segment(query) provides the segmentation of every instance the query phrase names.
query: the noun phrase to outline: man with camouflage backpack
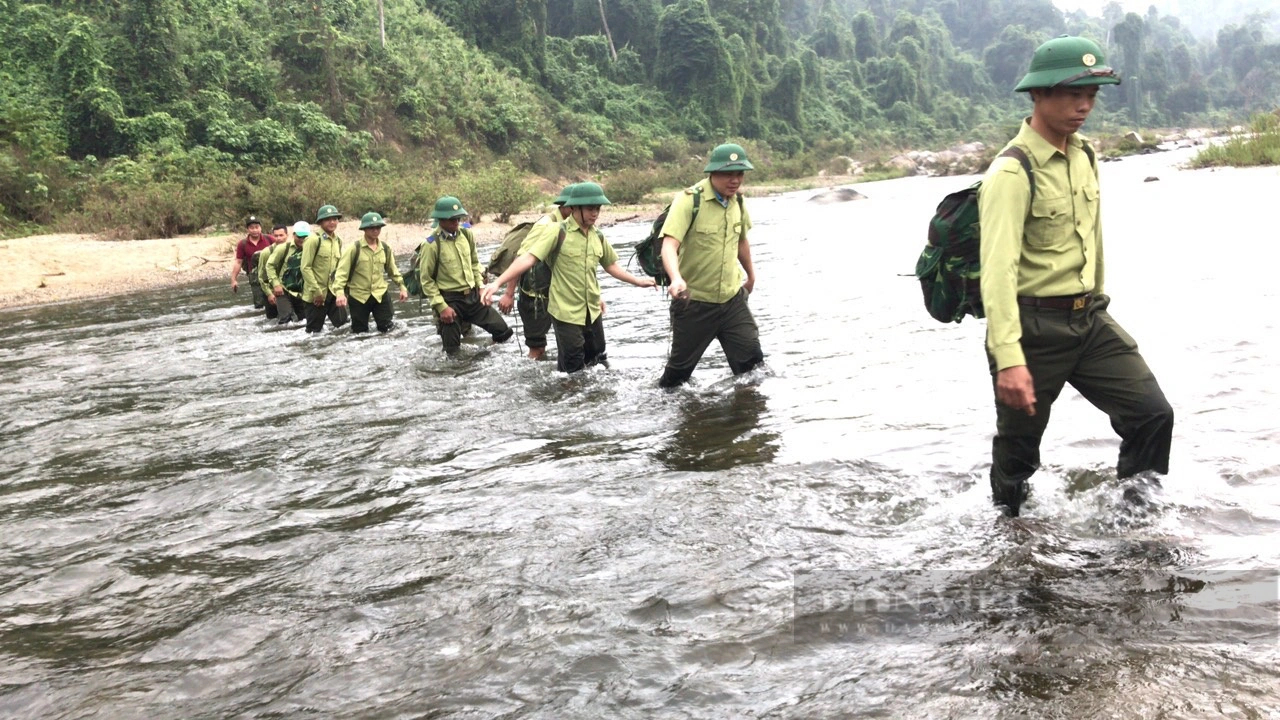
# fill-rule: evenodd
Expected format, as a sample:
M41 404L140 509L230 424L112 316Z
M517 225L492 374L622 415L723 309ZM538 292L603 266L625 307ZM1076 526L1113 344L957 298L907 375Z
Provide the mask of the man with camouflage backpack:
M333 205L324 205L318 211L316 221L320 228L318 232L313 232L304 244L302 250L301 267L304 283L302 297L308 304L306 310L306 333L320 333L327 317L335 329L347 323L348 315L346 308L336 305L336 297L330 290L330 283L342 250L342 242L335 232L342 215Z
M422 294L431 305L437 321L437 330L446 353L455 354L460 348L464 322L481 327L490 333L495 343L505 342L513 333L497 310L481 304L479 294L485 273L479 262L475 240L470 229L461 227L461 221L469 215L455 196L443 196L436 201L431 218L437 221L436 229L419 248L417 275Z
M547 309L546 292L532 287L530 283L520 283L525 276L521 275L506 282L503 295L499 301L499 309L505 314L509 314L519 285L519 299L515 304L518 310L529 358L539 360L543 358L547 344L547 336L552 327L552 319ZM512 256L506 259L500 267L491 262L490 269L498 271L494 275L501 275L517 257L526 253L545 237L558 235L561 223L570 216L570 209L565 205L575 184L570 184L563 189L553 202L557 207L535 221Z
M1101 47L1086 38L1061 36L1036 48L1028 72L1014 90L1030 92L1032 112L1008 147L1016 147L1030 160L1031 179L1017 157L999 157L990 167L979 190L981 295L988 322L986 343L997 408L997 430L993 442L990 478L994 502L1009 516L1017 516L1028 491L1027 481L1040 465L1040 444L1052 406L1065 384L1071 384L1084 398L1107 414L1121 439L1117 474L1121 479L1147 472L1168 473L1174 413L1132 338L1108 313L1110 298L1105 294L1097 164L1078 131L1093 108L1100 85L1120 83L1119 77L1105 63Z
M301 297L304 285L300 267L302 247L311 233L311 227L307 222L299 220L295 223L291 232L293 237L291 241L275 245L266 262L268 279L272 294L275 298L278 314L278 324L284 325L292 321L305 321L306 304Z
M527 252L516 259L504 274L484 288L480 301L489 304L498 287L527 272L534 283L546 282L547 309L551 316L558 349L557 370L568 373L578 372L588 365L607 364L600 289L596 269L599 265L611 276L638 287L654 287L654 279L636 277L621 267L616 253L595 227L602 205L611 204L600 185L593 182L582 182L573 187L564 206L570 210L570 217L551 234L544 234ZM539 261L546 264L542 271L534 267Z

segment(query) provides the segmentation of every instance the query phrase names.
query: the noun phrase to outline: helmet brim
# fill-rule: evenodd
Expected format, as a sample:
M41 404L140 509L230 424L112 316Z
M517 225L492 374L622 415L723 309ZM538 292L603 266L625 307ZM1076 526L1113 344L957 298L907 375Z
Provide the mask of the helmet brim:
M1111 67L1095 67L1082 72L1077 68L1054 69L1031 72L1024 76L1015 88L1015 92L1022 92L1037 88L1070 87L1082 87L1121 84L1121 79Z

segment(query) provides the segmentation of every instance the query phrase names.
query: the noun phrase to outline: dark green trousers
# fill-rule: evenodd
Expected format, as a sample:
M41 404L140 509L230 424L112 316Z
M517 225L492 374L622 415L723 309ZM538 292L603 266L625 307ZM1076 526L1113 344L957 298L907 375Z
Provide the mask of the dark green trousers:
M439 314L436 312L436 324L445 352L452 354L460 348L462 336L467 329L468 324L478 326L489 332L496 343L504 342L514 334L496 308L484 305L480 302L478 290L473 289L465 292L442 292L441 295L446 304L456 312L456 318L454 322L446 324L439 321Z
M743 287L735 297L724 303L673 300L670 304L672 343L664 373L659 382L660 387L676 387L689 379L701 358L714 339L719 341L734 375L746 373L764 361L757 326L747 304L747 291Z
M545 348L547 344L547 336L552 326L552 319L548 311L546 298L541 298L528 295L520 290L517 302L517 307L522 324L526 347L533 349Z
M997 403L997 431L993 442L991 480L994 501L1015 517L1027 491L1026 482L1040 465L1040 443L1051 414L1051 407L1068 383L1093 405L1106 413L1121 441L1117 471L1121 479L1148 470L1167 474L1175 414L1130 335L1106 311L1110 300L1104 295L1094 297L1081 311L1020 306L1023 351L1033 380L1036 399L1035 417ZM994 388L995 360L988 354Z

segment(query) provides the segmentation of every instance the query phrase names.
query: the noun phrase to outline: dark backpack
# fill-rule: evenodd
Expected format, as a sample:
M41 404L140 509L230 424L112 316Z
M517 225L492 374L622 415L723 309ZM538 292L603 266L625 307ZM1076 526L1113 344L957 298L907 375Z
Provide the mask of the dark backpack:
M637 260L642 271L647 275L654 278L656 285L664 287L670 285L671 280L665 269L661 257L661 252L663 241L662 228L669 214L671 205L669 202L654 221L649 234L635 245L633 258ZM691 193L693 198L693 206L690 229L696 220L700 209L701 195L700 190Z
M960 322L964 316L985 317L980 288L981 267L980 260L980 226L978 208L979 181L965 189L948 195L943 199L929 223L928 241L916 264L915 274L921 284L925 306L931 317L943 323ZM1016 158L1022 166L1030 185L1029 203L1034 201L1036 190L1035 177L1028 157L1020 147L1013 146L1000 153L999 157ZM1093 149L1085 142L1083 149L1096 173L1096 161Z
M562 244L566 236L566 231L563 223L561 223L558 236L553 248L545 260L541 259L537 260L533 266L521 276L520 285L522 292L541 297L547 297L551 282L552 272Z
M302 253L301 249L297 249L286 258L281 276L282 285L287 290L294 293L298 293L302 292L304 285L304 279L301 270L301 261Z
M486 274L492 278L497 278L509 267L519 254L520 247L534 225L534 222L521 222L507 232L500 247L494 252L485 270Z

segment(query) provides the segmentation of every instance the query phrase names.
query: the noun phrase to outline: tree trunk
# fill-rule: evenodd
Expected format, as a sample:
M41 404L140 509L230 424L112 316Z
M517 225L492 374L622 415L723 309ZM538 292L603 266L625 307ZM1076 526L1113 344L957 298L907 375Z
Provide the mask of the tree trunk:
M617 62L617 53L608 25L604 5L604 0L598 0L598 4L599 8L604 32L608 41L611 57L613 61Z
M385 25L385 20L383 0L378 0L378 7L381 44L384 49L385 47L386 40Z

